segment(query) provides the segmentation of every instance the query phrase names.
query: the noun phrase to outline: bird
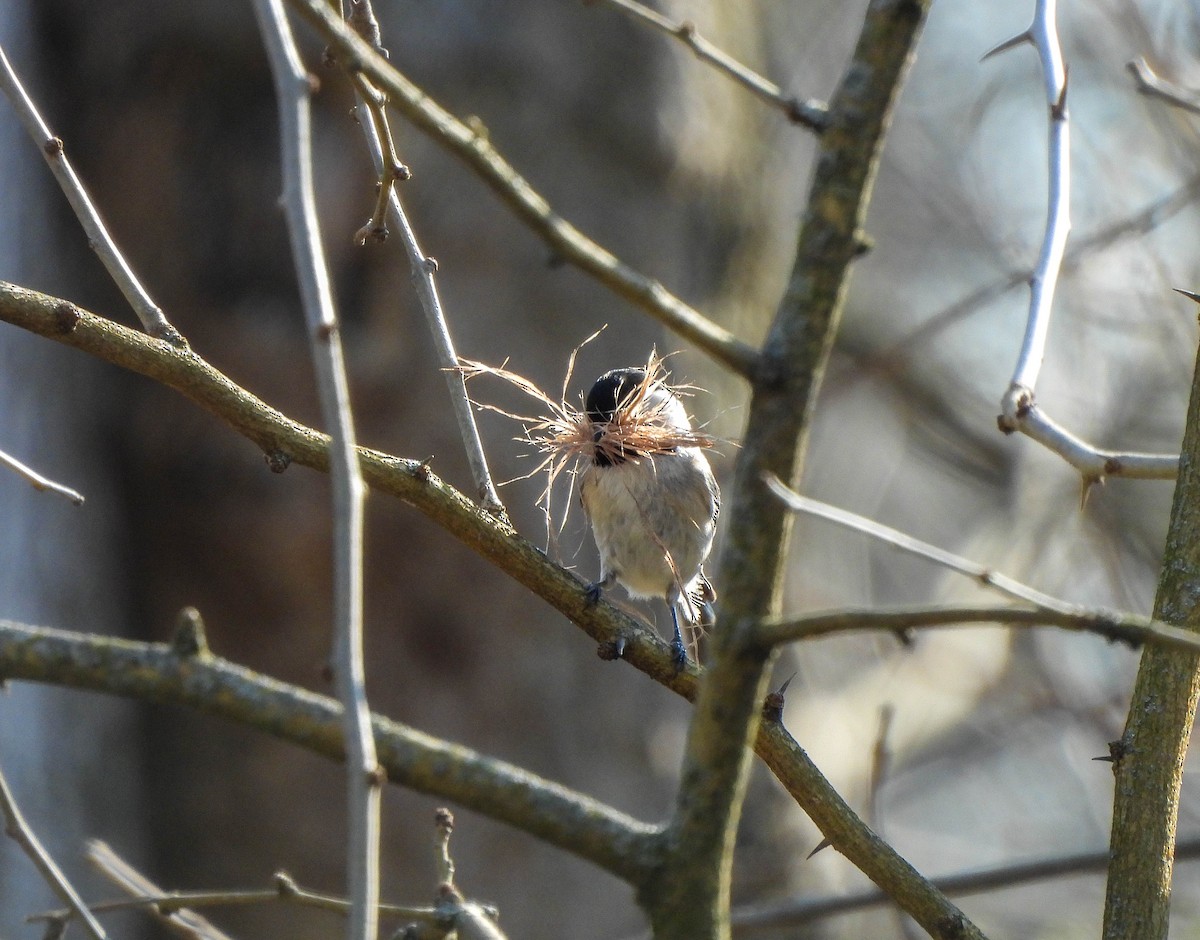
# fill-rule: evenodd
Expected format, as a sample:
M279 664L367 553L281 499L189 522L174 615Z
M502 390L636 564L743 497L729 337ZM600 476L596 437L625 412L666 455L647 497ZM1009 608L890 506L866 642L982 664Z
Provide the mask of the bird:
M682 402L654 373L638 368L620 368L602 374L590 388L583 405L592 430L591 456L580 470L579 493L600 557L601 577L587 588L589 602L596 603L605 589L620 583L633 598L663 598L672 614L671 655L677 671L686 666L687 654L679 623L681 613L690 626L710 618L716 594L702 569L712 547L720 505L719 487L700 445L712 442L694 431Z

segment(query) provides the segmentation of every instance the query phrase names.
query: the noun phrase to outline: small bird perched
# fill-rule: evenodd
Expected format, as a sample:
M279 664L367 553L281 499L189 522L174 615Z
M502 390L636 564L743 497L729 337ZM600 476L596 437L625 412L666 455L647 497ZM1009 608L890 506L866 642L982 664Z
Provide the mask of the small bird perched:
M719 505L719 490L708 462L698 443L711 441L694 432L682 403L654 374L638 368L623 368L604 373L593 385L585 399L585 411L592 428L591 458L581 470L580 497L592 529L601 561L601 578L587 589L593 604L605 589L618 582L635 598L664 598L671 612L673 624L672 653L677 669L685 666L687 655L679 624L679 612L691 626L700 622L702 609L714 602L716 596L701 567L711 551Z

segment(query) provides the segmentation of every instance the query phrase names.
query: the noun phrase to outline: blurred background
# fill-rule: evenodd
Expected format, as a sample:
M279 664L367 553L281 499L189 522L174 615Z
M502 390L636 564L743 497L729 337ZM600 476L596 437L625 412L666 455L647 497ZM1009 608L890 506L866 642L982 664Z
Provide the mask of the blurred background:
M1112 479L1082 503L1078 476L1028 440L998 435L994 419L1016 355L1046 206L1046 111L1035 53L1026 46L980 64L986 50L1026 28L1034 4L936 3L887 145L868 224L876 248L857 265L801 488L1077 602L1150 611L1172 486ZM164 641L180 607L200 608L215 652L252 668L325 693L330 616L328 479L301 467L274 476L255 447L171 391L0 324L0 448L87 495L82 509L0 475L0 618ZM375 0L392 62L458 116L478 115L509 160L580 229L749 341L761 340L787 277L814 148L810 136L694 60L683 46L640 29L606 6L543 0ZM200 354L293 419L320 424L282 212L273 88L249 3L11 0L0 6L0 39L150 291ZM922 635L907 649L890 637L823 639L786 653L777 680L794 673L785 722L843 795L926 875L1106 847L1111 799L1110 765L1093 762L1121 732L1137 656L1087 636L978 629ZM1069 68L1074 180L1072 254L1062 280L1039 399L1052 416L1099 446L1166 451L1178 448L1196 346L1195 306L1170 290L1198 285L1196 119L1137 94L1124 63L1145 55L1164 78L1199 87L1197 2L1099 0L1061 10ZM671 805L688 708L633 670L600 661L583 633L403 504L368 499L368 688L373 708L657 821ZM0 762L34 828L89 897L111 895L80 859L84 839L101 837L167 888L258 887L283 867L309 888L343 889L342 769L297 749L187 711L15 683L0 700ZM416 174L401 190L425 250L439 260L439 285L460 354L511 367L551 391L560 388L570 350L603 324L609 327L579 355L574 391L611 367L644 362L651 345L670 353L675 378L706 388L688 406L722 438L739 438L746 388L575 270L562 266L457 162L397 118L400 153ZM473 488L399 244L352 245L373 204L373 181L344 81L320 64L322 47L301 24L307 61L321 79L316 142L324 240L335 272L361 443L416 459L468 493ZM498 906L511 937L622 940L646 931L630 890L592 867L477 815L460 811L454 846L461 887ZM33 144L0 103L0 277L65 297L131 326L136 322L88 248ZM830 96L851 53L866 3L675 0L662 7L799 96ZM858 535L801 519L786 591L786 611L975 597L974 588ZM820 834L763 773L749 799L737 869L739 902L854 891L866 879L832 849L805 860ZM1095 936L1104 899L1101 874L964 898L960 903L985 931L1031 939ZM390 787L385 798L385 897L423 904L433 891L432 800ZM23 916L58 904L8 841L0 843L0 938L40 936ZM213 914L234 936L326 937L336 922L283 907ZM841 938L917 936L897 913L874 911L754 936ZM479 420L497 478L516 478L533 467L512 421L485 413ZM1196 869L1178 868L1174 936L1200 936ZM540 542L539 479L502 490L518 528ZM578 513L560 536L564 563L593 578L598 566ZM1200 804L1188 780L1179 833L1200 834ZM476 398L524 407L500 383L479 381ZM113 921L121 936L156 936L143 917ZM735 445L714 461L728 482ZM637 608L663 630L664 607Z

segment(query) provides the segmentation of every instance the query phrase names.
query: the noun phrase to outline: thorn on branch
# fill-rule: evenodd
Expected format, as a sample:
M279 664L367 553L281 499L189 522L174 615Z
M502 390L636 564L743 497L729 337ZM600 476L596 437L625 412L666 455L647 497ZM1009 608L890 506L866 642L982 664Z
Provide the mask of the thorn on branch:
M297 884L290 874L282 870L275 873L274 878L274 884L280 898L287 899L296 897L299 893L299 888Z
M348 24L377 52L385 58L389 57L388 51L383 47L381 31L379 23L368 0L350 0L350 7L347 17Z
M1174 291L1186 297L1199 304L1200 304L1200 293L1193 292L1188 290L1175 288ZM1198 320L1200 320L1200 313L1198 313Z
M194 606L181 609L177 616L175 630L171 645L174 652L182 658L196 658L210 655L204 622L200 613Z
M64 301L55 304L53 311L58 332L65 335L74 331L82 318L80 311L71 303Z
M1061 121L1066 120L1067 114L1066 103L1069 81L1069 66L1064 65L1064 80L1057 99L1055 103L1051 105L1051 116L1053 121Z
M190 347L182 334L163 317L161 310L156 307L154 309L157 315L158 324L149 330L150 335L165 342L179 349L186 350Z
M1080 511L1082 512L1086 507L1089 496L1093 487L1098 485L1103 486L1106 478L1102 475L1093 475L1083 474L1081 478Z
M290 455L280 450L274 450L264 453L264 457L268 467L272 473L280 474L287 470L292 460Z
M960 913L939 918L936 924L937 936L943 940L958 940L967 934L966 922Z
M786 690L797 674L793 673L788 679L783 682L779 689L770 693L765 697L762 712L763 720L774 723L780 723L783 719L783 711L786 704Z
M1122 738L1108 743L1109 754L1092 758L1093 761L1102 762L1108 762L1113 765L1112 769L1115 776L1122 761L1130 752L1128 746Z
M806 856L806 861L812 859L817 854L824 849L832 846L832 842L827 838L823 837L816 847Z
M1025 31L1009 39L1002 42L985 53L980 60L981 63L1008 50L1016 47L1025 43L1033 43L1033 36L1029 31Z
M813 100L802 101L794 96L785 101L785 114L790 122L807 128L819 134L828 129L830 120L827 107L821 103Z
M367 221L369 222L354 233L353 240L354 244L361 246L365 245L368 240L383 242L387 239L389 232L385 223L376 221L373 219Z
M464 123L473 136L475 141L480 144L486 144L489 140L490 133L484 121L477 115L469 115L464 119ZM593 0L593 2L598 2L598 0Z
M600 659L606 661L616 661L623 657L627 644L627 639L623 636L619 635L613 640L600 643L597 647L597 654Z

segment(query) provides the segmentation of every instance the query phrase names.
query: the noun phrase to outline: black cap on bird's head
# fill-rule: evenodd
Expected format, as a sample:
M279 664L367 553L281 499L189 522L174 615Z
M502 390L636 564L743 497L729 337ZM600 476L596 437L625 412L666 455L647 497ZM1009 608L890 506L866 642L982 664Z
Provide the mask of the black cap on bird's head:
M635 368L622 368L609 371L597 379L587 394L585 408L588 418L594 423L606 423L612 421L622 405L627 405L635 396L638 390L646 381L646 371Z

